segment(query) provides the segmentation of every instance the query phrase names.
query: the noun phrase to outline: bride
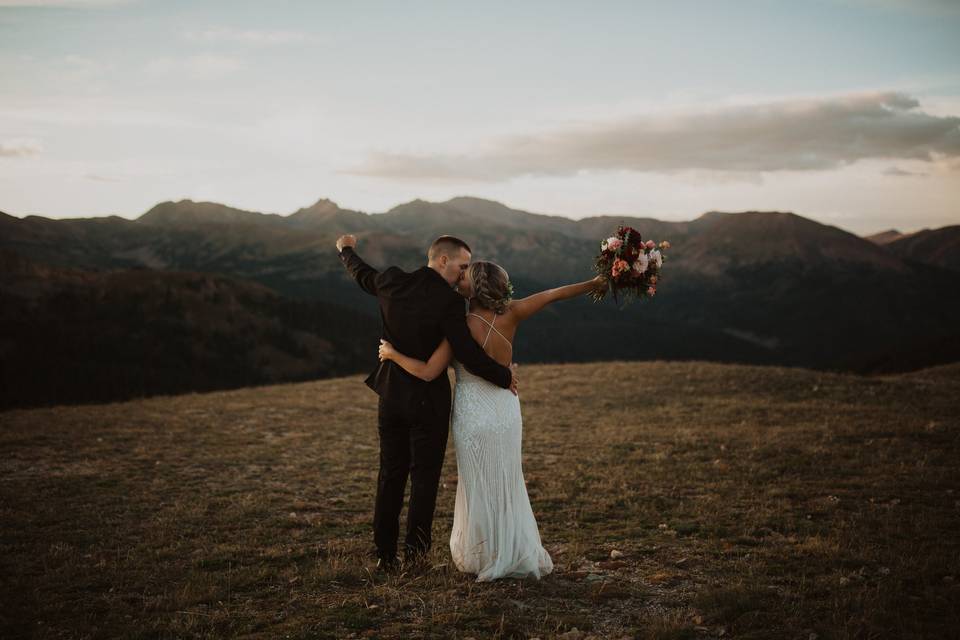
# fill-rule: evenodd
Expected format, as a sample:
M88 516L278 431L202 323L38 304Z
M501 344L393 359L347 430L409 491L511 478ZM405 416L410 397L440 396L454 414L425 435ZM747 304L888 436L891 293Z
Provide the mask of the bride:
M450 546L453 560L458 570L477 575L477 581L489 581L504 577L519 578L530 576L538 579L554 570L552 559L542 545L524 481L521 465L522 421L519 400L510 390L500 388L471 373L455 360L456 383L452 411L452 428L458 468L458 481ZM607 286L602 278L551 289L517 300L511 300L512 287L506 271L495 263L479 261L468 266L459 292L470 300L467 323L473 337L493 359L508 367L512 360L512 344L519 324L553 302L578 296ZM445 339L426 363L401 354L388 342L381 340L380 359L393 361L411 374L428 381L445 372L452 359L452 349Z

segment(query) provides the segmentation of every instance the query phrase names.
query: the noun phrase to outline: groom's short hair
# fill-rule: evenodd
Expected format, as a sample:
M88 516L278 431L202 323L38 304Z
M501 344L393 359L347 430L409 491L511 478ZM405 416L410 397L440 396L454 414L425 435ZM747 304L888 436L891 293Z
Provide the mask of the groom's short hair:
M467 243L460 239L453 236L445 235L439 237L433 242L428 251L428 261L436 261L442 254L452 258L460 249L464 249L472 255L472 251Z

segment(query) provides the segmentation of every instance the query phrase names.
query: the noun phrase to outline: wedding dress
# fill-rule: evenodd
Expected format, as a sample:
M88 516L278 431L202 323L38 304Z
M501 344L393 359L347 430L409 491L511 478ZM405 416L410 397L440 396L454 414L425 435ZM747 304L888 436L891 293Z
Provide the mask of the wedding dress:
M467 371L460 362L453 361L456 379L452 412L452 429L458 468L458 481L450 546L454 564L461 571L477 575L477 581L489 581L504 577L516 578L531 577L539 578L553 571L553 560L543 547L526 488L521 466L522 421L519 400L509 389L503 389ZM483 347L496 328L477 314L489 327Z

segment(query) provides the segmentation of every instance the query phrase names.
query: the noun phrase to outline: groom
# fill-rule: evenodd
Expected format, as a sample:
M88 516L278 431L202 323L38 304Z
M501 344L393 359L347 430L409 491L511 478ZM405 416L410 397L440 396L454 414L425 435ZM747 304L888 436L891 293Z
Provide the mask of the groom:
M404 550L405 561L414 561L423 556L431 546L431 531L438 486L448 435L451 400L449 381L445 374L429 382L412 376L391 361L381 362L365 383L379 394L378 421L380 460L373 527L379 567L386 570L396 568L400 516L408 474L412 478ZM464 299L454 291L470 262L471 250L465 242L452 236L441 236L429 248L427 265L408 274L395 266L379 272L364 262L355 252L356 237L344 234L336 242L340 258L351 275L364 291L378 298L382 324L382 336L403 353L426 362L445 337L449 341L455 357L472 372L501 387L516 390L516 380L511 370L490 358L472 338L466 325Z

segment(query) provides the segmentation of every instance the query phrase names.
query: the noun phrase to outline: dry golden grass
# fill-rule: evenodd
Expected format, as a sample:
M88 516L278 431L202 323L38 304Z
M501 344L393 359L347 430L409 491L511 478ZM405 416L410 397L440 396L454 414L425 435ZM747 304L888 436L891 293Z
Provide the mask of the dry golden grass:
M523 367L524 464L531 500L557 571L544 579L479 584L451 567L447 547L456 483L455 455L448 451L435 524L432 566L389 577L372 574L370 522L377 465L375 398L359 377L92 406L13 411L0 414L2 541L0 636L47 638L393 637L814 638L935 638L960 636L960 418L960 372L955 366L900 376L870 378L791 369L706 364L653 362Z

